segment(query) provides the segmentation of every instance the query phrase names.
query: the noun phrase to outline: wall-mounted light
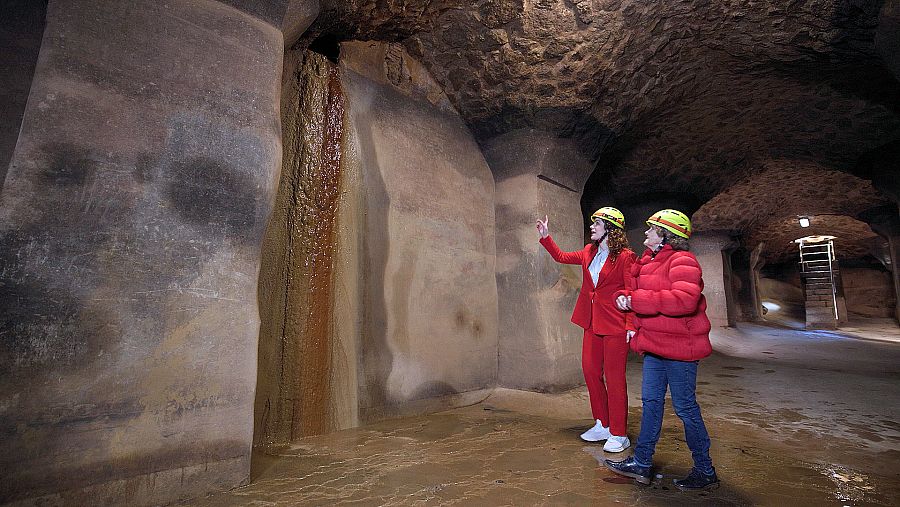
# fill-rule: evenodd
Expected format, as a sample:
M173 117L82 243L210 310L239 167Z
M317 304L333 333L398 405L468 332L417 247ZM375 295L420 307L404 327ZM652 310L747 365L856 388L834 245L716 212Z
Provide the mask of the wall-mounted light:
M799 217L799 223L800 227L805 228L809 227L810 225L810 219L805 216L801 216L803 217Z

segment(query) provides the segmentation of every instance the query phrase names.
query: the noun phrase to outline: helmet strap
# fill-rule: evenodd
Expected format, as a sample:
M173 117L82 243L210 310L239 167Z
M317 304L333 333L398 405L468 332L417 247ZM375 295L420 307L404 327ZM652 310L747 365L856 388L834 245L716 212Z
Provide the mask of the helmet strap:
M608 222L599 218L595 221L595 223L603 220L604 230L605 231L603 235L597 242L598 248L601 243L602 243L604 239L606 239L609 233L609 228L610 226Z

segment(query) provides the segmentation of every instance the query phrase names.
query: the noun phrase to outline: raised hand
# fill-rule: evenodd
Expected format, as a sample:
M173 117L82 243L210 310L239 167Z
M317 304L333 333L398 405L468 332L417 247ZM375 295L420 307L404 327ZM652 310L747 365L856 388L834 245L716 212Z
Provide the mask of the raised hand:
M548 217L546 214L543 221L539 219L537 221L536 228L542 238L546 238L549 234L548 221Z

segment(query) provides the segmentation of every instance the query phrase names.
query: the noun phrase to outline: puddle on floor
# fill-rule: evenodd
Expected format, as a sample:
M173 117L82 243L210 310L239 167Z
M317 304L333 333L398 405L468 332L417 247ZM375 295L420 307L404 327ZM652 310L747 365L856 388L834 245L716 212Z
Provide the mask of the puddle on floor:
M671 481L688 474L691 464L679 420L667 412L654 463L657 476L650 486L638 486L630 479L617 476L603 467L602 460L627 458L631 450L617 454L602 452L602 443L586 444L576 436L590 425L588 421L560 420L508 411L484 410L478 405L443 413L389 421L329 435L305 438L295 445L273 451L277 456L255 456L257 470L264 462L263 469L248 486L209 497L198 505L297 504L435 505L440 504L479 505L694 505L699 501L711 505L896 505L900 495L900 478L866 473L847 465L812 463L777 449L766 448L766 439L747 440L748 428L707 415L713 438L712 454L722 485L711 492L680 492ZM632 408L631 419L637 422L639 411ZM637 424L631 424L630 432L636 440ZM808 445L815 445L816 436L810 433Z

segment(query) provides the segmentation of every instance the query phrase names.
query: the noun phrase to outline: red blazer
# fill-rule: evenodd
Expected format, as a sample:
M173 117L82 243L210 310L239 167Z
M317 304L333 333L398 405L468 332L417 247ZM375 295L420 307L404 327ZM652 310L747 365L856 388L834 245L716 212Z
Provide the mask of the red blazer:
M624 334L626 330L635 330L631 322L632 314L620 312L615 306L615 292L631 289L629 272L635 260L635 255L630 249L623 249L616 258L607 258L598 277L598 287L594 286L588 267L599 249L592 242L579 251L563 252L549 235L539 241L555 261L566 264L580 264L582 268L583 283L571 319L573 323L598 335Z
M705 313L707 305L703 293L702 270L694 255L686 251L677 251L667 244L653 257L649 249L644 254L633 266L631 273L634 279L631 283L632 308L635 315L633 321L638 330L630 343L632 350L639 353L649 352L665 358L689 361L699 360L710 355L712 350L709 338L711 325ZM620 294L629 294L629 290L622 290Z

